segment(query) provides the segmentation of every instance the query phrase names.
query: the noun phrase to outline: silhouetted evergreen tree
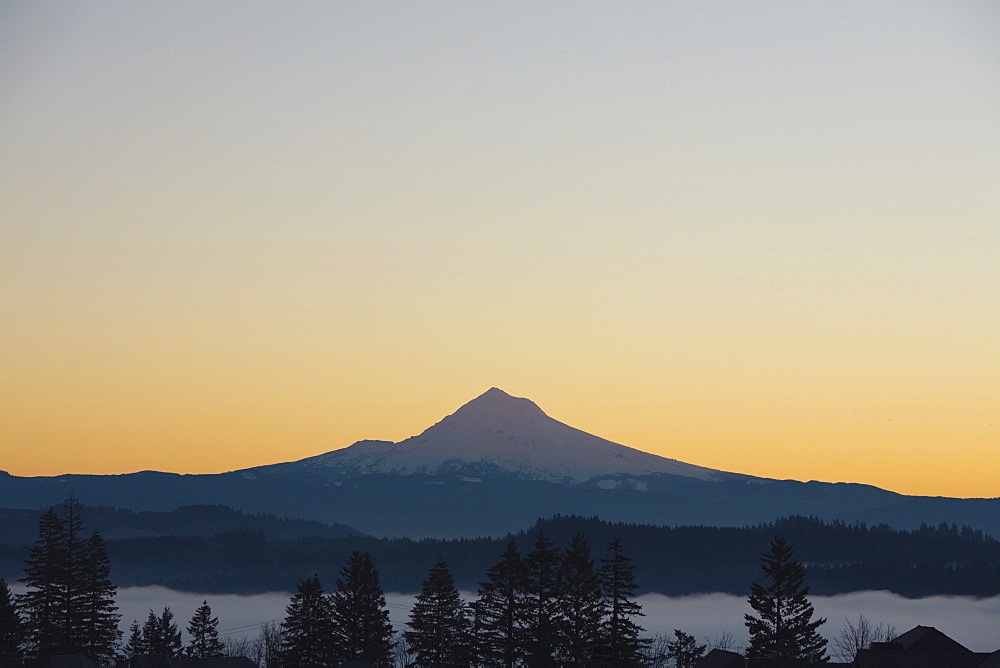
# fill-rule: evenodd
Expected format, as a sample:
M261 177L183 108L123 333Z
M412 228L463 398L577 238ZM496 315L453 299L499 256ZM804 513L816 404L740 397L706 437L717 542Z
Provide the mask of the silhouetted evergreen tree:
M560 616L563 620L558 645L560 658L571 665L581 666L591 664L594 648L601 642L605 606L600 582L586 537L580 532L573 536L569 548L561 554L559 577L561 585L561 595L559 599Z
M123 647L123 651L126 657L130 659L137 656L148 654L149 650L145 644L142 632L142 628L135 618L129 628L128 639ZM153 611L150 611L151 616Z
M39 537L26 563L25 577L20 580L27 586L27 591L18 598L18 605L24 617L24 626L29 654L36 656L82 653L97 661L109 659L118 636L117 626L119 618L114 603L116 588L109 580L110 567L102 540L97 532L85 543L81 537L82 525L79 503L73 496L61 505L62 516L51 508L43 514L39 523Z
M21 621L15 606L13 597L5 580L0 577L0 657L7 658L20 656L21 636Z
M674 631L675 639L667 642L667 651L666 655L668 659L672 659L675 663L676 668L692 668L695 664L705 653L707 645L698 645L694 637L680 630L676 629Z
M648 643L639 637L643 629L633 621L634 617L643 616L641 607L633 598L638 586L634 579L634 567L631 559L623 555L620 538L615 537L609 545L611 559L603 559L600 573L606 604L607 615L604 626L603 641L607 651L607 658L613 667L632 667L644 664L643 647Z
M190 640L185 652L188 657L202 659L223 656L224 646L219 638L218 629L218 618L212 616L212 611L206 600L195 612L187 628Z
M480 585L477 607L478 644L481 652L480 661L486 665L498 665L510 668L518 664L525 655L524 633L526 624L525 578L525 566L512 536L499 561L486 572L488 580Z
M342 661L356 660L365 661L374 666L387 665L390 660L393 632L378 573L368 552L355 551L351 554L348 564L341 569L336 590L331 596L332 612L334 625L333 648L335 657Z
M825 654L827 641L815 631L826 619L811 620L815 610L807 598L809 589L804 586L805 570L800 563L792 560L793 550L782 537L775 537L771 542L769 551L761 555L761 564L764 575L770 581L766 587L753 582L748 602L759 616L745 615L745 623L750 633L750 645L746 655L752 658L786 658L819 661L829 661Z
M299 582L297 593L293 595L286 609L286 617L281 626L281 665L290 667L307 666L320 668L337 665L333 654L332 643L334 628L330 600L325 594L317 575L313 574L310 578Z
M553 547L553 543L540 531L535 542L533 551L527 555L524 561L526 578L525 583L525 607L526 611L525 638L526 661L528 665L541 668L556 665L555 655L561 635L562 618L560 612L559 551Z
M418 596L410 613L409 630L403 634L417 665L422 667L467 666L471 664L470 639L470 623L467 613L446 562L442 561L433 567Z
M62 547L63 524L53 508L49 508L39 520L39 537L26 562L25 576L19 580L26 585L27 591L19 596L17 602L24 618L25 639L29 655L40 656L65 652L59 651L66 645L64 628L67 621L63 606L64 601L65 557Z
M118 627L120 619L114 599L118 589L110 581L110 564L103 539L95 529L85 546L81 575L82 585L79 606L84 627L80 646L82 653L99 663L108 663L114 658L114 647L121 635Z
M81 651L88 643L88 595L85 582L85 571L89 561L82 535L83 531L80 503L72 496L62 504L62 539L63 565L62 601L61 605L64 621L64 644L53 654L67 654Z
M150 610L142 629L142 644L143 654L149 654L161 651L166 643L162 633L158 618L154 612Z
M161 654L171 658L179 658L182 649L181 634L173 620L173 614L169 607L165 607L162 613L158 618L151 609L141 634L144 653L153 654Z

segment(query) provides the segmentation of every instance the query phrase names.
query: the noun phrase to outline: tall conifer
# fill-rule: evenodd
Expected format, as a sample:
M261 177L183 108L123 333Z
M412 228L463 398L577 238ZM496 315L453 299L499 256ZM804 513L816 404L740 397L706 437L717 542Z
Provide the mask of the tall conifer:
M123 647L123 652L128 659L143 655L148 654L149 650L145 644L141 627L135 618L129 628L128 639Z
M560 615L563 621L559 643L559 657L570 665L589 665L592 661L595 647L601 643L602 631L606 608L599 579L586 537L578 532L571 540L569 548L562 553L559 576L561 584Z
M368 552L354 551L347 565L341 569L336 590L331 596L332 612L334 624L333 647L335 655L341 661L365 661L374 666L387 665L390 660L393 632L378 573Z
M18 598L18 606L24 618L24 632L28 654L35 656L82 653L97 661L110 660L118 634L117 627L119 619L114 602L116 589L109 579L110 567L102 540L96 531L88 542L82 539L81 508L76 498L71 496L61 507L61 517L53 507L43 514L39 523L39 537L26 562L25 575L21 580L28 590Z
M62 600L60 605L64 628L63 645L52 653L65 654L83 651L89 643L88 594L86 587L86 571L88 564L88 556L82 534L83 530L80 504L76 498L72 496L62 504L62 529L63 573L61 589Z
M158 618L151 608L142 629L142 641L141 645L142 649L141 654L148 654L161 653L166 644Z
M203 659L222 656L224 652L224 646L219 637L218 630L218 618L212 616L212 610L205 599L202 605L196 610L187 628L190 640L185 652L188 657L199 659Z
M24 617L24 627L28 652L31 656L43 656L60 653L60 649L65 645L64 632L65 616L62 611L63 594L62 589L65 577L64 551L62 550L63 524L54 509L50 508L41 517L39 523L39 537L29 554L25 569L25 576L19 580L28 587L26 592L18 597L18 605Z
M174 621L174 616L169 607L165 607L163 612L158 621L161 632L161 637L164 643L163 648L159 653L165 654L172 658L179 658L182 653L182 636L180 631Z
M634 617L643 616L641 607L634 599L635 591L638 586L634 579L634 568L631 558L625 556L622 551L621 540L615 536L608 548L611 552L611 559L602 559L602 566L600 572L607 609L604 631L604 641L611 667L618 668L637 666L644 664L643 649L647 642L639 637L643 629L633 621Z
M446 563L442 560L431 569L428 579L424 581L410 614L409 630L403 633L412 654L416 657L416 664L422 667L467 666L471 664L470 649L470 624L465 607Z
M308 666L323 668L337 665L331 647L334 630L331 606L317 575L314 574L309 578L300 582L286 609L286 617L281 626L281 665L286 666Z
M525 606L526 610L525 635L525 651L528 664L534 667L542 668L556 665L555 655L561 636L562 619L560 607L561 592L559 574L560 557L559 552L548 537L539 531L533 550L525 557Z
M481 584L477 604L478 645L482 654L480 658L483 663L511 668L519 663L525 655L525 632L527 612L525 597L526 576L524 562L519 553L514 538L509 537L506 550L501 554L500 560L486 572L488 580Z
M179 658L182 648L181 634L176 625L173 614L169 607L165 607L162 613L158 618L151 609L143 628L142 635L144 648L146 653L164 655L170 658Z
M812 620L814 608L807 598L809 589L804 586L805 570L801 564L793 560L793 549L782 537L774 537L769 550L761 555L761 564L764 575L769 581L767 587L753 582L748 602L758 616L745 614L745 623L750 633L750 645L746 654L752 658L771 658L798 659L810 661L828 661L829 657L825 655L827 642L816 630L826 619Z
M100 663L109 663L114 655L114 647L121 635L118 627L120 619L114 599L118 589L110 581L110 564L103 539L99 533L95 530L85 545L81 574L82 587L78 604L81 619L84 626L81 636L80 648L85 655Z

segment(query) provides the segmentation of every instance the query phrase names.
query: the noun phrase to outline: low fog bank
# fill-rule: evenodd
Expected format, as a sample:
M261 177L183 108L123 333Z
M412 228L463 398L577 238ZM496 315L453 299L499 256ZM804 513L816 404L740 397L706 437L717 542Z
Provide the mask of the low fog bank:
M918 625L933 626L974 651L985 652L1000 649L1000 597L982 599L939 596L916 599L908 599L886 591L866 591L832 596L809 596L818 617L824 617L828 620L819 630L829 641L839 633L849 619L855 622L861 614L876 623L883 622L894 625L900 634ZM726 594L705 594L672 598L657 594L647 594L638 598L646 616L641 622L648 632L672 633L674 628L681 629L710 644L723 633L731 633L737 647L749 643L749 636L743 622L745 614L752 612L745 598Z
M815 596L811 598L817 613L829 621L820 629L828 639L839 633L847 618L856 621L860 613L875 622L894 624L900 633L918 625L933 626L975 651L985 652L1000 649L1000 597L981 599L966 597L931 597L919 599L907 599L888 592L868 591L827 597ZM143 622L152 608L158 615L165 605L171 607L179 628L184 629L197 607L206 599L219 620L220 633L232 637L257 635L262 622L283 620L290 593L276 592L248 596L192 594L156 587L121 588L116 599L122 615L122 627L125 632L133 619ZM745 598L724 594L707 594L679 597L649 594L638 597L646 616L640 621L648 633L669 633L678 628L694 635L702 642L712 642L728 631L737 647L749 641L742 615L750 611ZM415 598L413 594L388 593L386 597L394 629L403 630ZM475 597L474 592L462 592L467 601Z
M934 626L975 652L988 652L1000 649L1000 597L982 598L937 596L911 600L885 591L867 591L840 595L810 597L818 615L829 620L819 630L829 639L838 634L848 618L855 622L860 613L873 621L893 624L901 633L917 625ZM151 610L160 615L165 606L170 607L179 628L184 631L196 608L206 599L219 621L220 635L231 638L256 636L264 622L282 622L291 593L275 592L253 595L208 595L176 591L157 586L119 589L116 601L122 616L121 627L126 635L133 618L142 624ZM639 621L650 637L655 633L671 634L675 627L693 635L701 642L713 645L725 634L730 634L735 650L749 640L742 616L750 611L745 598L727 594L715 593L678 597L650 594L638 597L646 616ZM386 593L392 624L396 630L403 630L415 598L414 594ZM465 600L475 599L475 592L461 592ZM13 593L23 593L23 585L11 585Z

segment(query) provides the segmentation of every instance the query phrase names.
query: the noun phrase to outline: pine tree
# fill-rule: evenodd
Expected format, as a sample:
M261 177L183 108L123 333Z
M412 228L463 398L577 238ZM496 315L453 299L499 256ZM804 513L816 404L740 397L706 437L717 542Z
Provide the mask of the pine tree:
M157 617L151 609L142 632L142 642L147 654L165 655L170 658L180 658L182 647L181 634L173 620L173 614L169 607L165 607L161 616Z
M130 626L128 639L123 648L124 655L129 659L149 653L148 649L144 642L142 628L135 618Z
M641 606L633 600L637 586L634 577L634 567L631 559L623 555L620 538L614 537L608 548L612 555L610 559L603 559L600 574L605 597L607 613L603 634L610 665L616 668L636 666L644 664L643 649L647 643L639 637L643 629L631 620L635 617L643 615Z
M179 658L182 653L182 646L181 633L173 619L174 616L169 607L165 607L163 612L158 621L164 645L163 650L157 653L165 654L172 658Z
M286 617L281 626L281 663L285 666L307 666L321 668L336 665L331 646L334 629L331 606L317 575L313 574L310 578L299 582L297 592L291 599L286 609Z
M827 641L815 630L827 620L821 618L812 622L814 608L807 598L809 589L804 586L805 570L800 563L792 560L793 550L782 537L777 537L772 540L769 551L761 555L761 564L764 575L770 582L766 587L753 582L748 602L759 616L745 615L745 623L750 633L750 645L746 655L752 658L777 658L827 661L825 654Z
M524 657L524 631L526 624L525 586L526 582L524 561L519 554L515 540L511 537L498 563L491 567L486 573L488 580L480 585L477 607L479 631L477 641L481 649L480 659L487 665L499 665L512 668Z
M441 561L431 569L428 579L424 581L410 614L409 628L413 630L404 632L404 637L416 659L415 663L421 667L466 666L470 665L470 623L466 611L446 562Z
M572 538L569 548L562 554L559 577L561 582L560 616L563 620L558 654L562 660L570 665L583 666L591 663L595 647L601 643L605 609L600 582L587 540L583 534L578 533Z
M528 665L541 668L556 665L555 655L561 635L562 619L560 613L560 588L559 571L560 557L551 540L539 532L532 552L525 557L525 607L526 613L525 646L526 657Z
M212 610L205 599L202 605L197 609L187 627L187 631L191 639L185 653L189 658L202 659L223 656L224 648L218 633L218 617L212 617Z
M158 618L151 609L142 628L142 654L149 654L160 653L166 642Z
M676 668L692 668L695 664L705 653L707 646L697 644L694 636L677 629L674 630L675 639L667 642L667 658L674 660Z
M110 567L102 540L96 531L89 541L82 540L81 507L73 496L61 505L62 517L53 508L45 512L39 523L39 539L31 551L25 567L25 577L20 580L27 586L27 592L18 597L18 606L24 618L24 630L28 652L33 656L82 653L97 661L109 661L118 637L117 625L119 620L114 603L116 589L109 579Z
M63 523L51 507L41 517L39 523L39 537L26 562L25 576L18 581L26 585L27 591L18 597L17 603L23 615L25 638L29 655L36 656L64 653L59 651L65 644L65 618L61 606L63 599L62 589L65 577L64 554L62 548Z
M85 575L89 560L82 534L83 530L80 504L77 499L72 496L62 504L62 545L64 570L61 589L62 594L61 613L64 620L64 644L54 653L63 654L82 652L89 643L88 592L86 588Z
M379 577L369 553L354 551L347 565L341 569L335 592L331 595L332 613L334 625L333 647L335 657L342 661L356 660L365 661L375 666L388 665L391 657L393 632Z
M0 658L10 658L20 656L21 634L21 621L15 606L13 597L5 580L0 577Z
M104 541L96 529L85 546L83 563L81 569L81 592L78 604L81 620L84 625L80 645L81 652L99 663L109 663L114 656L114 647L121 635L118 626L120 619L114 599L118 589L110 581L110 562L107 555Z

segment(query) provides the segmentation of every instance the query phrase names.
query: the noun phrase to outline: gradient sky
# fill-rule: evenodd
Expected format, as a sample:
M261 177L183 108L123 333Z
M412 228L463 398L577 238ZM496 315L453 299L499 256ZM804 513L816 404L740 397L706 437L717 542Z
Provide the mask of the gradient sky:
M1000 3L992 2L206 2L6 2L0 9L0 468L20 476L157 470L214 472L306 457L368 438L399 440L419 432L491 386L532 399L558 420L614 441L696 464L769 477L863 482L910 494L1000 497Z

